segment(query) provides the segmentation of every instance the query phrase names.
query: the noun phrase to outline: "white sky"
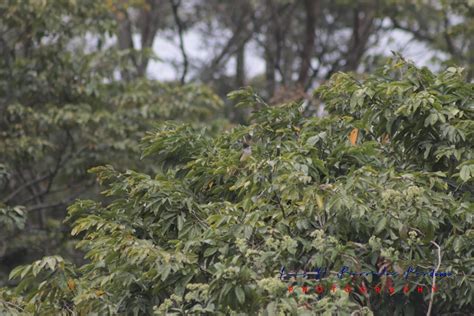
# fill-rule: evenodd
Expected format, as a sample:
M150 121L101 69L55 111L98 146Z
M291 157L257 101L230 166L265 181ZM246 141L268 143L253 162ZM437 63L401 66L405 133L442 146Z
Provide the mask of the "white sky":
M426 66L436 69L436 65L429 61L435 56L443 58L442 52L435 52L425 44L413 39L411 34L400 30L394 30L381 37L378 45L368 50L367 54L378 54L391 55L391 51L396 51L401 53L404 57L413 61L419 66ZM172 65L175 63L181 64L182 60L177 37L171 39L158 35L155 40L153 48L160 61L150 61L147 72L149 77L154 79L163 80L175 80L179 78L181 73L176 73L176 69ZM201 46L206 45L206 41L200 37L198 32L191 30L184 34L184 39L185 47L188 57L192 65L195 60L205 61L212 58L207 48ZM255 46L251 43L247 48L246 61L246 73L248 78L264 72L264 62ZM188 78L193 75L192 68L188 72ZM232 60L228 65L228 69L232 69Z

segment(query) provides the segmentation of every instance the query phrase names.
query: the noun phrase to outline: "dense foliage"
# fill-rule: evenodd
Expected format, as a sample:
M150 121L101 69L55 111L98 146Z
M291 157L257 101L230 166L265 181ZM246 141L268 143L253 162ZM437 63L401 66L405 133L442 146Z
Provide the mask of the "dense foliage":
M132 168L148 172L153 170L154 166L135 159L139 152L139 140L157 121L170 119L204 123L221 114L222 102L208 87L195 84L182 86L173 82L164 83L143 79L122 81L114 73L130 68L125 57L136 52L118 51L113 47L102 47L114 29L114 23L104 3L100 1L9 1L0 4L0 142L0 286L4 284L10 271L19 264L28 263L45 255L59 253L68 257L77 257L66 230L62 224L67 206L78 197L96 198L98 193L93 177L87 174L87 169L108 162L121 169ZM94 34L94 40L86 40L88 35ZM90 44L97 40L97 47Z
M419 315L430 308L438 315L467 314L473 310L473 210L472 189L474 173L473 146L474 86L464 80L461 69L451 68L437 75L399 59L395 59L378 72L361 81L340 72L316 92L330 112L326 117L304 117L303 103L295 102L272 107L248 89L229 94L237 104L255 109L250 126L240 126L213 137L204 129L178 123L163 123L143 139L143 156L152 159L157 171L151 175L134 171L119 172L109 165L92 169L105 189L106 202L79 200L69 207L68 222L73 225L72 234L82 239L78 245L85 253L86 263L78 268L59 257L46 257L29 265L16 268L10 278L21 280L14 292L4 290L0 295L0 309L8 313L67 314L230 314L239 313L272 315L279 314L394 314ZM332 273L320 284L338 284L337 291L305 294L298 290L288 293L288 283L278 279L281 266L295 270L327 266ZM405 280L399 277L371 276L338 278L337 273L344 264L354 271L405 271L409 265L453 273L453 277L437 278L438 291L431 297L432 277ZM347 285L382 288L381 294L370 291L365 295L355 291L348 294L342 288ZM318 284L297 278L293 285ZM409 293L400 291L408 282ZM417 284L425 289L418 294ZM393 296L386 290L395 287Z
M78 315L99 314L304 314L398 314L466 314L473 309L472 255L473 101L474 5L472 0L441 1L253 0L226 1L206 0L8 0L0 2L0 268L0 314ZM343 264L355 271L402 271L411 266L455 273L453 277L435 279L439 291L431 296L432 277L410 280L409 293L404 294L407 281L394 277L337 278L337 273ZM409 40L428 49L424 61L434 67L451 67L437 75L398 58L370 76L339 72L370 72L385 61L391 38L400 44ZM319 284L298 278L295 293L288 293L288 283L277 279L282 265L287 271L326 267L333 273L321 283L328 289L332 283L340 285L338 291L303 295L299 286ZM256 89L232 92L226 106L210 87L222 96L249 83ZM349 295L342 290L346 284L369 287L368 295L353 290ZM150 75L169 78L171 71L177 81L161 82L149 79ZM311 98L307 92L333 75ZM229 130L229 121L250 124ZM319 118L314 116L325 108L329 115ZM94 173L105 190L101 196ZM384 290L382 295L372 291L374 285ZM418 294L417 283L425 290Z

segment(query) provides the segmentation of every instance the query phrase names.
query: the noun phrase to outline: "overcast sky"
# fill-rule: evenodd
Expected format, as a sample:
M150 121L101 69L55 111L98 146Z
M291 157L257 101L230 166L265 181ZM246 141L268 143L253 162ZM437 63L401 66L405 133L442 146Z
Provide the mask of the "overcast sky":
M393 30L388 33L379 40L378 45L368 50L367 54L378 54L391 55L391 51L401 52L404 57L413 61L419 66L428 66L436 71L436 66L430 60L435 56L443 58L442 53L434 51L425 44L413 39L412 35L406 32L398 30ZM161 60L157 61L151 61L148 67L148 74L150 78L162 80L174 80L178 79L180 75L173 66L173 62L181 64L181 55L177 37L169 39L164 36L157 35L153 46L155 53ZM190 61L199 60L204 61L211 58L207 43L198 32L191 30L184 35L185 48ZM246 73L249 78L264 72L264 63L260 53L252 43L247 45L246 58ZM234 67L232 67L232 61L228 64L229 74L231 74ZM139 40L140 39L136 38L138 46ZM189 74L192 76L192 69Z

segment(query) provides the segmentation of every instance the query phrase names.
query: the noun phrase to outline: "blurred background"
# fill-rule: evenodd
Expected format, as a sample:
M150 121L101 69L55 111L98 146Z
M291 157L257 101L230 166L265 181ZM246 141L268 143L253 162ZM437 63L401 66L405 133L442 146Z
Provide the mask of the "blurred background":
M473 62L472 1L332 1L310 0L288 1L283 0L239 1L174 1L147 1L141 6L139 1L110 5L115 12L120 29L115 38L110 39L111 44L118 39L120 49L149 50L156 58L142 60L137 66L137 75L162 80L198 81L210 84L222 95L230 90L249 84L257 88L269 98L284 88L305 92L318 85L337 71L367 72L379 65L393 50L414 61L420 66L427 66L435 69L450 62L470 68Z
M203 126L215 133L238 124L248 124L248 113L226 100L227 93L249 85L270 104L304 99L308 115L323 115L323 107L311 92L338 71L351 72L360 79L380 66L394 53L434 70L456 65L465 68L467 80L472 81L474 74L474 0L382 0L378 1L320 0L249 0L229 1L205 0L2 0L0 6L0 286L6 284L9 271L14 267L51 254L59 254L75 262L81 262L81 254L77 253L64 220L68 205L77 198L97 198L99 190L94 179L86 171L93 166L111 164L119 170L132 169L154 174L154 161L140 160L140 139L160 121L167 120Z

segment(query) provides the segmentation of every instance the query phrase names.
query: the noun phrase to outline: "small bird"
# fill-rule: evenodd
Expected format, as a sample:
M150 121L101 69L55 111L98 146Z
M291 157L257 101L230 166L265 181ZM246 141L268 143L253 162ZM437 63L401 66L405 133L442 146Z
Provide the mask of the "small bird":
M240 159L241 162L245 161L251 156L252 152L251 146L245 143L243 145L243 152Z

